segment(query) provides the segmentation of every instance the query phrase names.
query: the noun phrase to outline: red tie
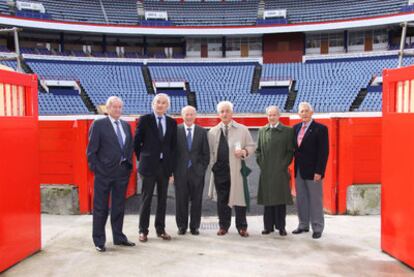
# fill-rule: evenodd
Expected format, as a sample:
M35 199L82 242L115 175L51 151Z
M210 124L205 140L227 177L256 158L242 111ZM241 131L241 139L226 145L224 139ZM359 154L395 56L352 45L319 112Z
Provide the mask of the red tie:
M306 125L307 124L303 123L300 131L298 135L297 140L298 146L300 146L302 142L304 135L305 135Z

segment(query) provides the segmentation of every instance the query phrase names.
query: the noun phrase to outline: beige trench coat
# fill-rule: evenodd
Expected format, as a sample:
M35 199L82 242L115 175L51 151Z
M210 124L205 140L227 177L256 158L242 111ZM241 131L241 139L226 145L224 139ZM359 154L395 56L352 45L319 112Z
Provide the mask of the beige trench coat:
M241 160L234 155L236 145L239 144L241 149L245 149L248 153L248 158L255 152L256 146L247 127L234 121L229 124L228 137L229 153L230 175L231 183L229 201L228 205L231 207L236 206L246 206L244 194L243 182L241 172ZM217 198L214 182L214 175L211 170L217 159L217 152L222 128L224 132L224 125L222 122L209 130L208 134L208 138L210 150L210 163L209 167L210 181L208 194L209 198L216 200Z

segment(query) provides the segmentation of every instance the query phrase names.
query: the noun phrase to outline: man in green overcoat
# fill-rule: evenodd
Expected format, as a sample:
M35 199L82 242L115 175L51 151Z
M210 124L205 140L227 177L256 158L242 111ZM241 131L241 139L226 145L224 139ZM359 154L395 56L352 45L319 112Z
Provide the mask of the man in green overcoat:
M258 205L264 205L264 229L261 234L269 234L277 229L282 237L288 235L285 228L286 222L286 205L293 205L290 184L290 175L288 169L293 157L295 138L293 129L284 125L279 122L280 114L280 109L276 106L269 106L266 110L269 123L259 130L257 147L256 152L256 159L261 171L260 176L258 192Z

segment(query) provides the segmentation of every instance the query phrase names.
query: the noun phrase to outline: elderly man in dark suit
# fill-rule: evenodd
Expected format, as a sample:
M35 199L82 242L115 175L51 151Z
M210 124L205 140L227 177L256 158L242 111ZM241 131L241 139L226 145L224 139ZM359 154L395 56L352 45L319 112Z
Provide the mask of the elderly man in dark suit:
M171 236L165 232L165 218L169 178L172 177L177 135L177 125L175 120L165 114L170 106L170 99L168 95L161 93L155 96L152 103L153 112L140 117L136 131L134 142L135 153L139 162L138 171L142 178L142 204L140 209L139 230L139 242L146 242L147 240L153 192L156 184L157 186L157 208L155 220L156 235L164 240L170 240Z
M125 205L125 195L132 167L133 144L130 126L126 121L120 119L122 112L123 102L119 97L113 96L108 99L106 104L108 117L96 120L94 122L90 129L89 136L89 143L87 149L87 154L89 166L95 175L94 185L93 212L93 240L97 251L102 252L106 251L105 244L106 240L105 227L108 215L108 206L109 196L111 193L111 222L114 245L131 246L136 245L129 241L122 231Z
M295 153L295 170L297 199L297 205L299 221L299 226L291 233L296 234L309 231L309 224L311 223L313 233L312 238L319 239L322 235L324 227L323 198L323 188L322 183L325 173L329 152L328 130L326 126L319 123L312 119L313 111L312 106L306 102L299 103L299 116L303 119L301 123L295 125L294 128L297 140L297 147Z
M196 117L196 109L191 106L185 106L182 110L181 114L184 121L177 129L177 146L175 167L174 174L176 201L176 221L179 235L184 235L188 229L189 203L191 200L190 227L191 234L195 235L199 235L199 230L201 218L202 200L205 173L208 166L210 157L207 132L203 127L194 124Z

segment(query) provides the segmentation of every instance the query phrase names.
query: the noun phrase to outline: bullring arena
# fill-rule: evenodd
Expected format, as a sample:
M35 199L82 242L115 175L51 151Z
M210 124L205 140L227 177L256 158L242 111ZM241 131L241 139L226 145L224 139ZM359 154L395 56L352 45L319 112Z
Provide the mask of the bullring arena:
M335 1L247 0L183 0L15 1L0 1L0 164L0 274L6 276L305 276L413 276L414 258L413 208L411 204L414 150L411 137L414 129L414 51L414 7L412 1L400 0ZM112 241L111 216L106 225L107 245L95 245L92 236L96 172L90 169L91 129L95 121L112 115L111 107L106 101L111 95L122 98L122 120L128 124L133 139L145 114L156 114L153 98L166 93L170 102L167 113L178 125L183 124L182 107L191 106L197 109L196 124L209 131L223 120L217 105L221 100L233 103L232 121L246 126L256 146L259 140L259 130L268 124L267 107L276 105L280 112L280 124L291 127L302 125L301 102L310 103L313 113L312 120L327 127L329 154L321 183L325 230L316 238L314 230L299 230L298 187L294 164L300 157L301 136L291 154L296 158L287 166L290 178L287 183L294 202L286 207L286 235L276 232L263 235L263 208L259 194L261 169L255 152L242 154L251 173L244 182L244 198L251 201L247 210L248 236L236 229L234 215L228 232L218 236L223 225L219 224L217 203L208 196L213 164L209 164L201 191L202 195L201 222L197 229L182 233L177 228L177 184L170 180L166 193L165 232L172 236L165 240L153 227L158 201L152 201L148 241L143 241L139 226L144 198L143 174L139 170L143 157L132 156L130 176L126 184L123 229L130 246ZM166 161L166 152L161 152L159 162ZM116 133L121 145L125 135ZM159 122L158 131L167 132ZM128 159L122 155L120 165ZM152 198L159 199L160 190Z

